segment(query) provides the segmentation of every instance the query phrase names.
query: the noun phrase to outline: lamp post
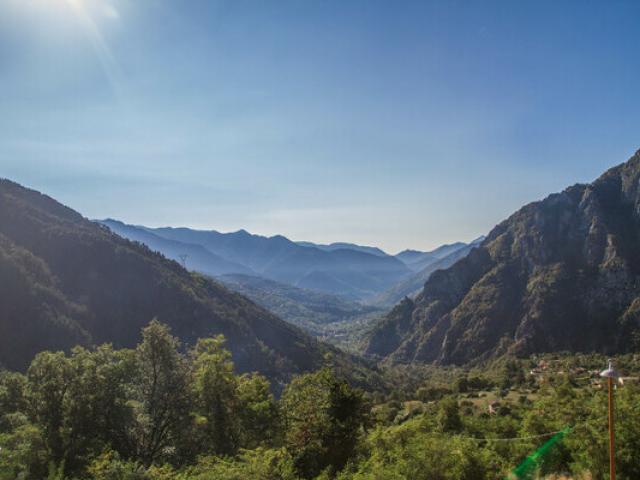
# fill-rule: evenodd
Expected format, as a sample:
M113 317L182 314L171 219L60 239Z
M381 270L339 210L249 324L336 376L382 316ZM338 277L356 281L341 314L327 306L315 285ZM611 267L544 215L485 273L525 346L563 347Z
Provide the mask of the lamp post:
M615 446L614 423L614 412L613 381L619 377L619 373L613 368L612 360L609 359L608 364L608 368L600 373L600 376L607 379L608 389L608 408L609 430L609 451L610 473L610 480L615 480Z

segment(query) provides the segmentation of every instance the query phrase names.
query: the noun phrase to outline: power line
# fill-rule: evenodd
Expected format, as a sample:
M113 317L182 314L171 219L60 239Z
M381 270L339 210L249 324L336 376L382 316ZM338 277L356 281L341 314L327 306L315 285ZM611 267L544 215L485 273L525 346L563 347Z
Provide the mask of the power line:
M457 437L459 438L481 442L498 441L516 441L529 440L548 437L555 435L562 432L566 432L566 428L562 430L549 432L537 435L527 436L521 437L499 438L489 438L467 437Z

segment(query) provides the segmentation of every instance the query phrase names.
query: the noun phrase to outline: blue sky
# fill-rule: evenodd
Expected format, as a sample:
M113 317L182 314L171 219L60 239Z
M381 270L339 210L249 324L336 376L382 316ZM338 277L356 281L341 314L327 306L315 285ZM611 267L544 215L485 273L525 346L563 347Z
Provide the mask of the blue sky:
M468 240L484 233L522 205L573 183L591 181L607 168L625 160L639 147L640 1L423 2L325 1L2 0L0 11L0 174L53 196L91 218L111 217L151 226L180 225L229 231L242 228L261 234L283 234L296 240L347 241L380 246L392 252L407 248L427 249L449 241Z

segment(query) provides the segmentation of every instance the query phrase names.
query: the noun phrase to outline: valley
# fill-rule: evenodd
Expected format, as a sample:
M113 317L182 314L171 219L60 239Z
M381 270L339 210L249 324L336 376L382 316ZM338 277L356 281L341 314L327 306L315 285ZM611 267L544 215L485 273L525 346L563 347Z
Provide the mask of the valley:
M640 2L388 0L244 0L3 0L0 9L0 480L640 480L640 151L638 146Z
M375 247L365 247L345 242L322 245L306 242L294 242L282 236L265 237L242 231L227 233L194 230L180 227L153 228L129 225L112 219L98 221L120 236L143 244L149 248L184 265L189 269L210 276L228 288L244 295L281 318L305 330L312 335L352 351L361 350L364 338L375 322L404 296L416 296L433 271L445 268L466 255L481 242L482 237L468 244L460 242L439 247L431 252L405 251L393 256Z

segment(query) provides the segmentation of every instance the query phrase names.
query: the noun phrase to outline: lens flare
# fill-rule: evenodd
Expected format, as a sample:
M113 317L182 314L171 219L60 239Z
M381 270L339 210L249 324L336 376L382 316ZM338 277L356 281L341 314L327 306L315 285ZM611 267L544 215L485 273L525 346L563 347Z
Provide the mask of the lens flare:
M525 458L525 460L512 471L510 475L505 478L505 480L532 480L536 470L540 465L546 456L553 448L560 441L570 432L570 427L566 427L566 428L552 437L540 447Z
M94 20L89 12L87 3L83 0L65 0L72 10L77 18L80 25L88 38L97 57L110 84L116 98L120 98L120 80L121 76L119 67L108 45ZM118 18L118 12L113 6L107 4L105 8L105 12L109 12L108 16L112 18Z

